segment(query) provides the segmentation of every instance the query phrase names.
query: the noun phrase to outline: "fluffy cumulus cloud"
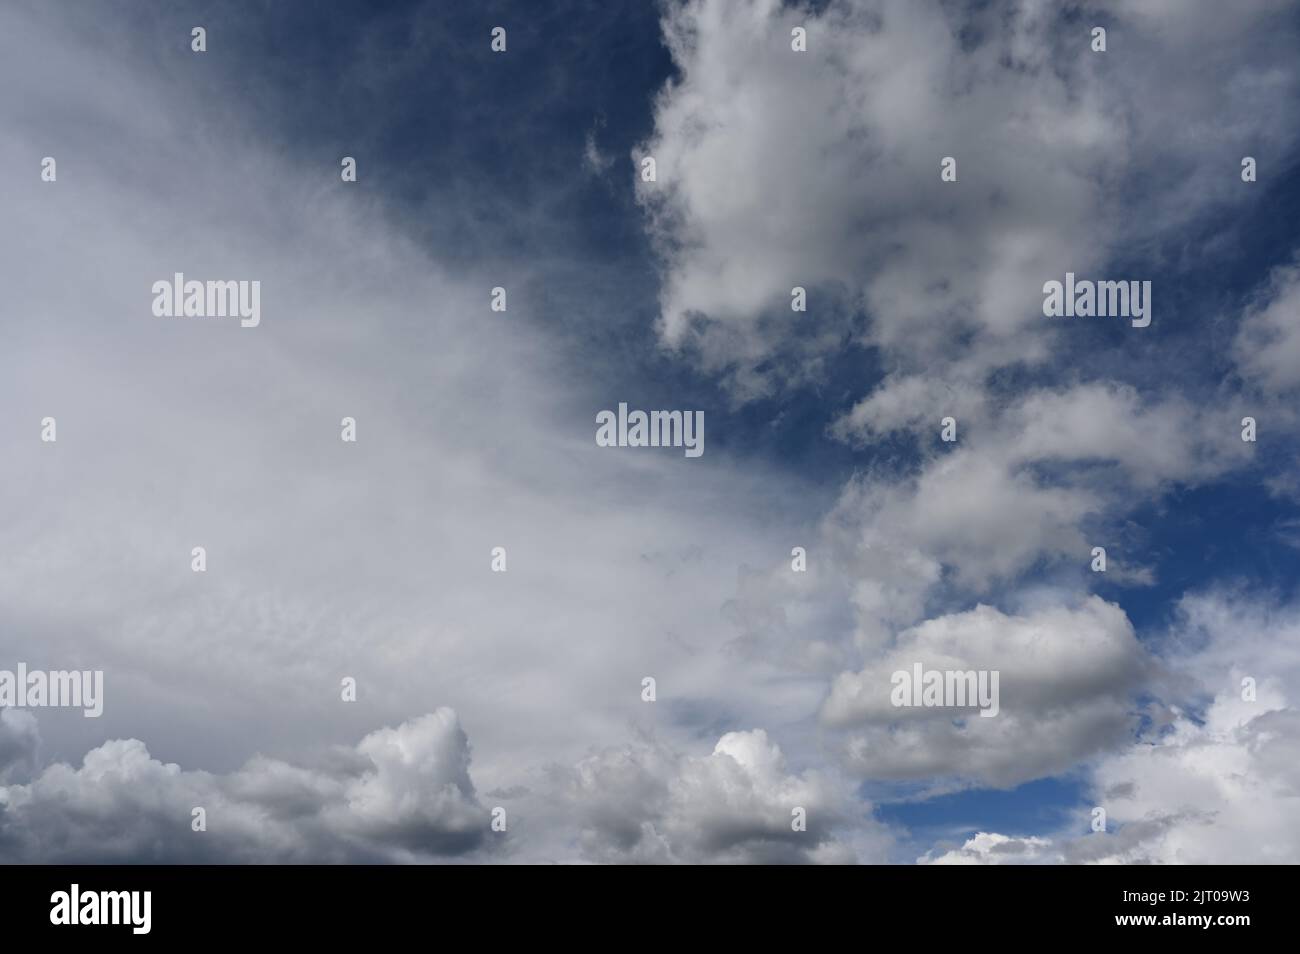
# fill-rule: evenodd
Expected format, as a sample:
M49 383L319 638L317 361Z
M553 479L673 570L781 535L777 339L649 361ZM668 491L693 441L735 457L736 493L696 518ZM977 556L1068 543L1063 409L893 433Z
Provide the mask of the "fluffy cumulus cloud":
M1253 461L1252 445L1240 439L1240 421L1247 405L1237 398L1203 408L1178 395L1149 399L1132 386L1109 381L1031 390L993 412L980 403L905 403L916 436L937 443L939 417L920 418L926 407L968 409L956 423L958 440L940 452L927 449L913 470L902 474L867 471L848 482L821 527L824 552L853 593L859 643L869 646L884 644L898 628L919 621L937 591L980 596L1042 565L1085 565L1098 538L1111 540L1133 509L1160 498L1171 486L1205 483L1246 468ZM865 446L891 429L892 411L877 392L836 426ZM1152 571L1112 553L1107 579L1137 585L1153 583Z
M841 674L834 682L821 713L830 728L847 730L843 743L848 763L864 777L879 779L932 779L948 776L1004 787L1061 771L1097 752L1114 748L1126 741L1136 723L1136 695L1150 674L1150 663L1122 609L1092 596L1074 608L1052 607L1014 617L987 606L929 620L900 634L893 648L860 672ZM894 705L892 674L904 671L910 678L917 663L925 670L999 672L996 705L982 706L996 715L983 717L973 699L963 708Z
M1157 498L1174 483L1203 483L1249 464L1252 447L1239 438L1244 403L1235 399L1204 409L1177 395L1147 399L1133 386L1108 381L1030 390L994 412L980 402L906 400L907 426L919 435L938 433L938 417L921 418L927 408L962 408L956 449L924 457L912 477L884 479L871 474L846 486L833 518L842 536L852 534L859 549L919 554L907 562L913 566L928 560L951 569L957 582L978 593L996 581L1008 581L1043 559L1083 559L1090 551L1084 525L1103 520L1113 524L1139 504ZM864 444L900 426L890 398L877 392L842 420L836 429ZM940 576L933 570L913 575L919 592ZM1150 582L1139 569L1121 568L1132 582ZM921 385L921 378L909 378L902 386Z
M1167 665L1187 680L1167 687L1172 696L1166 716L1155 721L1138 743L1104 755L1090 765L1087 775L1090 804L1067 830L1044 838L982 832L961 846L936 847L919 860L936 863L1034 863L1217 864L1300 863L1300 710L1295 689L1300 673L1300 605L1277 605L1261 594L1216 592L1184 598L1177 623L1164 647ZM1092 810L1105 809L1106 831L1090 832Z
M478 801L469 776L469 745L453 710L445 709L367 735L354 748L327 752L318 765L303 766L258 756L227 776L187 769L155 759L140 739L110 740L87 753L79 767L60 762L45 767L28 782L0 787L0 855L8 862L116 863L405 861L465 855L483 846L489 831L489 812ZM204 809L206 831L193 831L195 807Z
M665 263L660 332L670 346L694 350L710 368L728 369L741 397L757 395L816 370L810 348L843 349L844 335L823 333L831 316L861 308L870 320L860 340L889 350L897 374L945 366L948 381L973 382L998 365L1046 357L1041 311L1043 281L1103 266L1124 242L1176 226L1229 199L1236 176L1188 159L1206 154L1212 131L1229 125L1274 159L1293 143L1298 121L1284 106L1300 74L1284 50L1294 30L1274 1L1234 5L1229 30L1213 10L1146 10L1137 5L1101 11L1110 25L1112 51L1104 61L1089 49L1087 24L1057 5L1023 0L1002 4L926 4L837 0L817 10L766 0L693 0L667 7L663 29L680 75L658 98L654 132L641 148L657 160L658 179L638 188ZM809 316L792 320L788 297L795 284L813 289ZM941 158L956 158L960 186L939 181ZM791 29L807 28L809 53L791 52ZM1187 109L1170 109L1170 83ZM1255 44L1257 62L1236 55ZM1231 50L1218 53L1224 34L1233 37ZM1140 180L1142 192L1120 187Z
M683 755L662 742L644 739L592 753L571 766L551 766L536 785L491 791L481 796L470 777L470 747L454 710L444 708L397 726L373 731L351 747L331 747L308 761L290 762L258 755L227 775L189 769L154 758L139 739L111 740L86 753L79 766L58 762L33 771L39 738L29 714L4 712L0 776L27 780L0 785L0 858L7 862L124 863L294 863L476 861L643 863L846 863L883 860L893 844L892 834L870 818L870 806L856 799L846 780L817 770L791 771L779 746L761 729L723 734L709 755ZM493 830L494 811L508 804L504 830ZM194 808L202 808L206 831L193 831Z
M1253 410L1250 394L1165 380L1126 357L1071 366L1080 326L1045 324L1041 310L1044 281L1126 267L1167 268L1149 249L1245 200L1237 155L1223 156L1222 138L1247 143L1257 161L1279 164L1295 146L1299 125L1292 109L1300 73L1291 54L1297 27L1274 0L1246 3L1227 14L1212 4L1110 4L1075 12L1047 3L925 4L839 0L820 6L693 0L665 8L664 30L678 73L656 102L654 131L639 148L656 159L658 179L637 187L663 267L659 330L663 343L725 378L739 402L818 382L828 356L858 344L878 356L884 369L832 424L829 434L865 452L891 451L850 479L817 529L817 578L794 585L777 563L744 578L731 605L739 650L825 674L831 683L821 714L846 765L865 778L922 780L945 776L1006 787L1125 749L1145 715L1139 702L1167 673L1143 648L1119 605L1078 596L1094 544L1119 538L1131 513L1170 491L1239 475L1255 462L1254 446L1240 440L1240 420ZM896 710L887 705L890 673L933 659L936 668L1001 670L1004 704L995 720ZM1243 375L1276 392L1285 388L1295 269L1282 267L1245 313L1234 353ZM1016 601L1027 580L1044 570L1069 580L1058 604L1001 612L979 600ZM1153 584L1156 574L1113 546L1105 580L1123 586ZM1105 57L1088 48L1090 23L1105 23L1110 41ZM796 284L810 289L810 313L791 315L788 296ZM956 418L957 443L939 443L940 419ZM959 185L939 179L944 156L956 158ZM979 841L968 851L1010 857L1012 848ZM794 27L807 28L809 53L790 50ZM850 620L812 607L836 600L849 607ZM1268 420L1276 433L1289 418L1281 408ZM900 436L912 454L892 458ZM1171 303L1157 320L1180 320Z
M994 579L1011 577L1044 554L1084 553L1087 549L1076 524L1098 504L1090 490L1044 485L1028 474L1009 474L999 460L987 451L959 450L932 462L912 481L892 484L867 480L847 489L839 505L853 509L865 545L912 546L955 571L958 581L979 588Z
M1159 385L1068 374L1009 393L992 389L990 375L1009 366L1050 366L1061 342L1041 318L1043 281L1105 267L1140 239L1153 241L1241 197L1235 167L1213 175L1211 163L1185 160L1206 155L1209 126L1230 123L1275 159L1295 143L1297 122L1276 106L1300 78L1291 58L1275 56L1295 32L1276 3L1245 3L1230 20L1199 4L1193 15L1121 6L1094 12L1109 25L1112 50L1102 64L1079 21L1053 5L1025 2L991 5L834 2L816 11L782 4L698 0L668 7L663 27L680 74L658 97L655 132L643 145L658 161L659 178L638 188L664 267L660 328L663 340L729 376L742 400L816 378L820 359L853 341L879 349L887 371L834 423L832 434L867 450L900 431L917 439L922 461L904 477L874 473L847 486L833 519L840 530L857 524L856 541L837 557L852 583L870 641L917 619L932 584L949 568L976 594L1047 559L1082 558L1085 520L1113 520L1176 483L1211 480L1251 460L1238 434L1243 402L1223 396L1208 405ZM1202 122L1173 124L1158 71L1176 74ZM962 451L935 459L930 451L944 415L956 417ZM787 297L795 284L814 288L810 315L791 318ZM1184 65L1226 35L1235 47L1192 72ZM960 186L939 181L939 158L957 153ZM790 30L806 27L810 53L791 52ZM1129 582L1150 582L1142 567L1122 567Z
M1113 381L1093 381L1031 389L993 405L982 391L972 388L958 389L922 375L895 380L860 401L834 425L835 434L863 446L902 430L920 437L937 433L939 420L933 409L960 411L960 425L981 445L989 447L999 465L1011 476L1037 465L1071 464L1062 477L1077 477L1091 485L1148 492L1174 480L1195 480L1213 477L1250 459L1235 427L1243 404L1238 398L1211 408L1199 407L1183 394L1144 394L1135 385ZM1083 471L1088 464L1114 472Z
M1090 462L1113 467L1127 486L1147 490L1173 480L1192 481L1213 477L1249 459L1249 451L1240 439L1234 418L1237 404L1208 410L1198 408L1180 394L1148 400L1133 386L1108 382L1095 382L1066 388L1032 391L1008 411L1006 426L1008 464L1013 467L1039 463L1069 463L1077 468Z
M647 742L602 751L581 761L568 776L568 794L581 826L580 849L589 860L648 863L840 863L874 860L859 856L859 850L878 853L886 840L879 829L862 821L866 806L855 804L847 787L819 772L791 773L779 746L762 730L725 733L708 756L680 756ZM799 808L807 828L794 830Z
M875 652L888 645L901 629L925 619L937 595L949 600L978 596L1012 583L1045 560L1085 565L1091 547L1082 525L1099 514L1114 493L1085 481L1055 482L1041 480L1030 468L1008 466L1006 455L987 445L955 450L927 461L915 474L901 476L868 471L850 479L816 529L815 573L791 583L788 562L771 566L743 580L732 617L742 630L740 645L815 669L850 661L852 651ZM803 655L795 660L782 634L801 636ZM844 606L848 612L837 616L811 609L818 602ZM1117 566L1115 575L1141 579L1142 573Z
M825 311L828 297L843 294L849 307L864 304L874 319L872 339L937 358L955 345L962 327L986 331L1020 354L1036 348L1029 337L1014 345L1005 336L1023 324L1044 275L1091 262L1103 202L1095 172L1113 161L1120 137L1088 90L1075 91L1053 69L1049 18L1018 11L971 49L964 49L960 26L941 5L832 3L819 15L770 0L753 3L703 0L669 8L663 28L682 77L659 97L655 133L644 147L658 162L659 181L639 186L667 264L661 329L668 344L696 346L711 365L759 360L790 337L789 292L795 284L812 288L812 314ZM957 152L965 189L945 188L939 180L939 159ZM792 54L789 37L794 26L806 26L811 54ZM1062 218L1081 223L1073 236L1058 228ZM761 315L784 310L783 318L764 324Z
M1087 838L1074 845L1073 856L1083 860L1165 863L1298 863L1300 856L1300 702L1295 689L1300 678L1300 605L1276 603L1264 593L1218 591L1184 598L1168 650L1198 694L1174 710L1168 724L1150 740L1100 761L1091 775L1096 804L1106 808L1113 839Z
M1069 845L1072 860L1126 863L1193 864L1294 864L1300 861L1300 776L1300 710L1293 708L1244 714L1238 699L1218 698L1200 720L1182 715L1167 735L1150 745L1135 746L1103 763L1094 774L1100 805L1107 810L1108 836L1080 839Z
M946 850L935 850L918 859L918 863L948 865L1058 863L1062 860L1048 839L1033 837L1013 837L995 833L979 832L960 846Z
M1012 584L1042 565L1087 566L1094 541L1088 528L1116 525L1133 507L1155 498L1174 480L1192 482L1224 473L1250 459L1229 412L1195 412L1184 402L1172 400L1146 409L1132 388L1099 384L1032 394L1014 406L993 433L924 459L914 472L902 475L869 470L850 480L819 525L816 550L819 576L816 587L800 582L823 600L842 599L853 607L853 643L868 651L888 645L900 629L923 620L938 594L948 600L977 597ZM751 638L776 618L808 601L781 565L775 566L744 594L742 627ZM1152 583L1151 572L1112 553L1108 567L1110 581L1138 584ZM807 648L825 663L843 656L812 642ZM815 637L826 631L808 627Z

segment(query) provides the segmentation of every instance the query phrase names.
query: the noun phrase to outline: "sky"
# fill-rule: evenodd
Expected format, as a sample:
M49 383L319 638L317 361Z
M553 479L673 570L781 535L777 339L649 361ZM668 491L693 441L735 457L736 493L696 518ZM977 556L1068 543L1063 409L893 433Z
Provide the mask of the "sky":
M102 671L103 715L33 704L0 708L0 861L91 863L1294 863L1300 860L1300 486L1295 449L1300 432L1300 8L1291 0L1078 2L935 0L524 2L16 2L0 6L0 409L0 670ZM1150 325L1119 317L1045 317L1045 285L1081 280L1150 282ZM186 279L259 282L260 320L157 315L153 285ZM704 413L704 448L601 446L597 415L620 408ZM999 673L997 713L896 703L894 674L927 671Z

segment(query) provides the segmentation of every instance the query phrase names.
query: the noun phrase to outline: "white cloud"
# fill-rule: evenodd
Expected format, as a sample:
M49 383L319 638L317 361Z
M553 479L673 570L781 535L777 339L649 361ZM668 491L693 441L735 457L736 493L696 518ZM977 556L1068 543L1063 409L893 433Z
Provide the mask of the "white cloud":
M1300 860L1300 716L1295 690L1300 673L1300 606L1276 603L1261 593L1217 591L1185 598L1166 650L1174 664L1212 701L1199 713L1189 705L1181 706L1168 728L1148 745L1138 745L1101 761L1091 776L1097 799L1119 828L1120 843L1108 851L1095 841L1082 844L1105 861L1213 864L1296 863ZM1243 678L1256 680L1256 701L1243 700ZM1137 829L1125 836L1125 825Z
M822 711L823 723L845 733L841 743L849 767L866 778L923 780L946 777L1004 787L1063 771L1083 758L1124 744L1136 723L1138 693L1152 673L1152 665L1121 608L1093 596L1073 608L1053 607L1013 617L987 606L930 620L901 633L893 647L858 673L843 673L835 680ZM999 712L993 717L982 717L973 709L895 707L891 701L891 674L911 670L919 662L925 670L999 671Z
M1219 473L1228 466L1248 459L1240 437L1239 414L1234 417L1233 408L1199 410L1181 396L1145 398L1132 386L1100 382L1056 390L1031 392L1017 403L1010 413L1008 455L1012 464L1048 461L1074 463L1097 461L1117 463L1129 482L1145 490L1171 480L1190 480Z
M1183 683L1165 681L1162 691L1176 702L1137 743L1103 755L1088 768L1088 806L1066 831L1025 839L984 832L954 851L937 846L919 860L952 863L1042 862L1150 864L1294 864L1300 861L1300 719L1294 688L1300 675L1300 606L1275 604L1259 593L1218 591L1185 598L1161 653L1164 665L1186 677ZM1088 834L1092 804L1106 809L1107 831ZM1242 699L1242 679L1256 679L1257 699Z
M1210 2L1173 16L1132 6L1111 11L1111 52L1092 54L1087 29L1052 5L1023 1L989 6L836 0L817 12L772 1L694 0L667 10L663 30L679 74L656 101L655 130L643 146L658 162L658 182L638 184L650 229L666 262L660 330L669 346L694 348L706 366L727 371L742 397L764 393L799 375L780 359L816 340L827 349L843 350L844 334L827 334L826 314L864 307L871 321L865 341L886 348L891 374L925 373L975 384L991 368L1044 358L1050 351L1041 313L1043 281L1104 266L1116 249L1242 196L1235 166L1222 170L1194 158L1215 148L1225 129L1269 161L1280 158L1296 139L1297 117L1289 108L1299 76L1286 43L1295 30L1272 3L1248 4L1226 17ZM809 315L791 319L787 297L793 284L815 289ZM938 168L944 155L958 159L958 183L941 183ZM808 53L790 51L790 29L808 27Z
M933 850L917 860L919 864L955 865L1061 863L1062 857L1053 851L1050 840L1034 837L1012 837L995 833L979 832L957 848L946 850Z
M1269 281L1242 317L1233 352L1240 369L1249 382L1265 392L1283 394L1294 390L1300 383L1300 264L1275 268Z
M902 474L875 466L849 482L821 528L819 600L838 586L856 612L852 642L869 656L953 596L984 595L1040 568L1087 567L1096 531L1114 529L1125 513L1181 482L1210 480L1251 459L1239 436L1240 401L1210 403L1112 381L1081 380L1009 394L990 389L990 375L1001 368L1038 368L1054 357L1055 331L1041 319L1042 283L1070 271L1087 275L1223 204L1244 201L1235 165L1218 174L1210 160L1186 171L1187 158L1211 150L1205 127L1231 124L1262 156L1281 157L1296 139L1297 120L1279 109L1300 75L1284 52L1294 28L1275 18L1275 4L1248 4L1227 32L1216 29L1217 11L1199 7L1182 26L1158 11L1111 10L1111 50L1104 58L1088 50L1089 32L1052 5L1026 2L992 6L834 1L815 12L778 3L696 0L667 9L663 28L679 74L656 100L655 131L642 146L658 160L658 182L637 184L649 231L664 259L660 333L668 346L685 350L726 379L742 402L792 383L820 383L821 359L853 341L876 347L886 374L832 428L833 435L876 452L883 437L905 430L918 439L920 463ZM832 614L808 610L808 586L793 594L779 564L734 601L744 646L812 669L827 668L846 654ZM1171 118L1163 85L1151 77L1172 70L1205 126ZM1154 574L1112 545L1108 582L1149 585ZM791 318L787 296L795 283L812 289L810 313ZM1233 49L1189 72L1215 34L1231 37ZM936 450L939 420L947 414L958 419L959 443ZM808 27L809 53L789 50L790 28ZM958 184L939 182L939 160L958 158ZM805 632L808 645L782 649L781 635Z
M588 131L584 143L583 161L588 169L595 174L602 175L608 171L613 164L613 157L600 149L596 139L596 128Z

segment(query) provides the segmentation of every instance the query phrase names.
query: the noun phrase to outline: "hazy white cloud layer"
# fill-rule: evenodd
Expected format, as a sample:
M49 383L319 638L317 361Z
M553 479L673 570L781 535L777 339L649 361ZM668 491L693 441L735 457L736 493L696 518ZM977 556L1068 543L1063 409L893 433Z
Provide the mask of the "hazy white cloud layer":
M12 265L0 390L3 401L0 615L6 666L105 670L105 714L97 721L55 709L39 713L43 762L67 762L81 781L110 765L162 777L173 764L226 777L260 752L276 767L315 751L452 706L476 743L475 778L487 789L512 787L529 764L577 760L593 746L618 744L637 726L676 746L694 742L700 722L752 725L816 707L817 683L770 685L770 671L744 666L721 651L733 634L721 611L740 565L784 551L799 513L797 484L731 463L715 449L696 462L674 455L604 452L593 443L595 413L627 397L595 390L537 332L534 303L515 296L505 317L488 310L494 276L450 274L376 207L344 190L327 162L314 182L301 160L261 152L254 137L231 155L196 143L187 109L193 88L152 83L104 43L61 28L57 9L0 11L0 75L11 83L40 58L65 78L5 107L0 159L23 169L51 151L61 158L56 186L28 177L4 179L4 258ZM153 317L151 284L178 271L200 278L248 278L262 281L261 326ZM108 135L61 123L59 104L73 99L99 117ZM69 770L53 768L24 798L26 819L39 820L41 799ZM296 856L289 819L281 858L343 852L346 846L304 839ZM381 814L397 807L383 786L354 793ZM28 722L6 722L5 749L34 736ZM643 676L657 677L662 700L652 707L639 697ZM57 444L38 440L44 416L58 419ZM513 266L521 285L544 263L526 258ZM490 572L492 547L506 547L508 573ZM340 442L342 417L357 419L357 443ZM207 548L207 573L191 572L192 547ZM357 679L357 703L341 703L341 679ZM63 858L94 848L69 834ZM125 172L113 150L132 143ZM209 839L235 852L239 840Z

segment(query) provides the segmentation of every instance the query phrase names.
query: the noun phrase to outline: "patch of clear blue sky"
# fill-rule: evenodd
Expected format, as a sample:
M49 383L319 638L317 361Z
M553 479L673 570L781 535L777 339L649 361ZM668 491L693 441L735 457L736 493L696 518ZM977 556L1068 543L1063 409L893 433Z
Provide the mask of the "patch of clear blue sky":
M1027 836L1070 829L1071 817L1085 805L1086 793L1078 780L1070 776L1033 781L1008 790L970 790L916 802L902 801L878 805L875 815L882 822L906 830L910 834L906 850L918 856L935 844L951 844L954 848L979 831L995 832L1015 836ZM1085 828L1074 834L1085 834Z

